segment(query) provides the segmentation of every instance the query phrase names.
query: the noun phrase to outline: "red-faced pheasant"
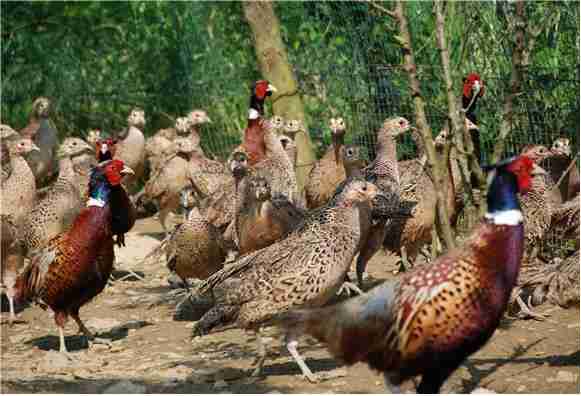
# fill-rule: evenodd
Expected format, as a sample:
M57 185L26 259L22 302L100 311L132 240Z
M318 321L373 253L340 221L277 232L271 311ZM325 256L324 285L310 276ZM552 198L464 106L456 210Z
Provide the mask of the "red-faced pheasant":
M488 213L462 246L447 253L428 265L423 266L374 288L370 292L337 305L320 309L290 311L276 319L293 337L308 333L323 342L336 358L349 365L363 361L373 369L383 372L386 385L395 393L399 393L399 385L405 380L421 375L421 381L417 389L418 393L438 393L442 385L467 357L478 350L490 339L500 322L519 273L524 244L523 217L516 194L529 188L532 162L528 157L520 156L499 163L491 167L492 176L487 197Z
M59 332L61 352L67 352L63 330L69 316L73 318L83 333L89 338L94 338L79 317L79 309L103 291L113 269L114 259L114 240L112 236L117 235L118 241L121 245L123 239L122 235L130 229L134 221L131 217L130 203L126 193L121 185L123 175L133 173L119 160L112 160L93 169L90 180L88 205L80 213L69 230L53 238L45 248L40 250L16 280L15 304L19 304L25 301L35 301L44 308L48 307L52 310Z

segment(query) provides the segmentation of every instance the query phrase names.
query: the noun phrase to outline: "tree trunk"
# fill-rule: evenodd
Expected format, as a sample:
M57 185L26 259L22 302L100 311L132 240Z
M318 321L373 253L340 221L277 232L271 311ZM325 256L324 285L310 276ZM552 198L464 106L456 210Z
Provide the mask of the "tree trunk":
M523 53L525 49L525 35L526 23L524 13L524 1L520 0L516 2L516 14L514 22L515 31L514 36L515 42L512 51L512 59L511 76L509 86L510 90L505 100L503 108L503 113L499 136L493 150L492 161L494 163L500 160L504 152L505 145L505 141L513 126L514 106L514 102L521 89L522 80L522 76L521 72L523 59Z
M402 0L396 2L395 10L394 14L399 24L400 42L403 48L404 60L404 68L408 74L410 84L411 94L413 99L417 126L421 133L424 143L425 152L427 156L429 171L437 198L437 214L442 238L446 248L450 248L456 245L451 225L447 207L447 184L448 168L445 164L446 158L439 159L436 152L431 130L426 117L424 100L421 95L421 91L414 57L411 37L406 16L404 10L404 5Z
M297 157L297 180L301 191L315 159L306 123L303 104L298 91L298 86L290 64L288 60L286 49L281 37L279 21L274 11L273 1L246 1L242 3L246 18L253 32L255 49L261 72L265 78L278 89L273 98L274 113L288 119L296 119L302 121L305 126L305 133L298 133L295 138L298 152Z

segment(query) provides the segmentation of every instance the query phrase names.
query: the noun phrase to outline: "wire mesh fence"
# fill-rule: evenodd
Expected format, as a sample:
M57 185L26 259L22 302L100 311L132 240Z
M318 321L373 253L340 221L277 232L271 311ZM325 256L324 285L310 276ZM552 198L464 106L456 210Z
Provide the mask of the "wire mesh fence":
M25 38L8 40L3 49L2 120L18 128L24 126L31 101L39 95L49 96L54 102L54 119L61 136L82 135L94 127L109 132L122 129L131 106L145 108L148 124L145 128L146 136L172 124L174 118L196 108L205 109L213 121L201 129L203 150L211 157L225 159L240 142L246 119L250 83L261 77L256 64L249 27L244 23L241 2L182 2L169 4L128 2L111 6L112 18L127 12L134 19L143 14L143 21L132 24L118 21L125 42L117 49L107 39L81 42L83 51L75 50L75 37L63 35L61 41L51 41L42 46L43 35L36 38L43 61L30 66L27 75L12 74L8 62L32 56ZM365 146L370 158L374 157L375 132L386 117L399 114L414 122L412 99L409 94L407 76L401 66L401 48L396 38L396 28L387 22L385 15L364 2L280 2L275 4L284 42L299 85L299 93L304 104L309 134L320 154L330 142L328 118L343 116L348 126L347 142ZM506 153L517 153L527 144L538 143L550 146L555 138L566 135L571 141L575 155L579 150L579 90L578 23L567 25L565 18L545 41L558 43L566 55L560 67L528 67L521 94L517 96L512 129L506 144ZM487 91L479 103L478 116L484 160L488 161L499 130L503 102L510 76L510 62L490 62L491 58L510 59L503 45L484 45L481 40L497 33L483 30L465 37L453 60L458 70L455 82L460 89L462 75L472 71L481 73ZM433 26L428 23L411 24L416 42L416 54L423 95L427 102L428 120L435 136L446 122L447 108L438 52L434 50ZM470 17L480 12L498 13L501 6L493 2L480 3L478 10L470 4L460 2L453 6ZM398 147L399 159L409 159L416 154L411 137L405 135ZM431 12L430 6L419 2L410 2L410 17L427 18ZM452 30L463 28L460 22L447 27ZM139 23L148 25L148 29L139 29Z

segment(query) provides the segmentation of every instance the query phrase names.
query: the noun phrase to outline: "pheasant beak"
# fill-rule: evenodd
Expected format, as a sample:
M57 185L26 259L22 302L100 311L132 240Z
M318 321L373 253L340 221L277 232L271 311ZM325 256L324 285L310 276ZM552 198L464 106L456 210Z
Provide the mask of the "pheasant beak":
M133 175L136 173L129 167L124 165L124 166L120 173L121 175L125 175L130 174L128 175Z
M271 84L268 84L267 91L268 92L277 92L277 90L275 86Z
M206 117L205 121L208 123L212 123L212 120L208 117Z
M40 153L40 150L38 146L36 144L32 143L31 147L31 151L39 151Z

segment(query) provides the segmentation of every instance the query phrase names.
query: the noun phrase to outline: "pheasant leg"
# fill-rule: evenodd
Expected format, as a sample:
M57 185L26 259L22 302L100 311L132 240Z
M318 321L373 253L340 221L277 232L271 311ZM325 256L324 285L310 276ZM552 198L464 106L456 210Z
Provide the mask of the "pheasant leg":
M63 327L59 326L58 325L59 337L60 345L59 352L66 354L68 354L68 352L66 348L64 333Z
M301 370L303 375L309 382L314 383L318 382L317 376L313 374L306 364L303 359L297 351L298 341L294 340L287 343L287 349L298 365Z
M258 355L254 362L253 362L256 366L251 375L252 377L256 377L260 376L264 363L266 359L267 352L266 350L266 346L262 338L260 333L260 329L255 332L257 341L257 351Z
M16 319L15 311L14 306L14 301L12 296L7 296L9 304L9 326L13 326L14 322Z
M390 373L384 372L384 383L387 391L391 393L392 394L400 394L402 393L399 385L394 385L390 377Z
M71 316L78 326L80 332L84 334L90 347L92 343L110 345L110 342L111 341L96 337L84 324L81 320L77 313L71 313Z

